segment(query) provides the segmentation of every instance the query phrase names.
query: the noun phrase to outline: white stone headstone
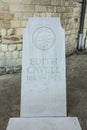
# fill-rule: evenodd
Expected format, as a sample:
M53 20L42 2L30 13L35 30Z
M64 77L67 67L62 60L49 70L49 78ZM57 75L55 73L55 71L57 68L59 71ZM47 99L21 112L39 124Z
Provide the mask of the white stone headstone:
M28 22L27 28L24 30L23 39L23 52L22 71L22 79L21 98L21 117L50 116L66 116L66 81L65 62L65 33L62 27L61 28L60 19L58 18L30 18Z

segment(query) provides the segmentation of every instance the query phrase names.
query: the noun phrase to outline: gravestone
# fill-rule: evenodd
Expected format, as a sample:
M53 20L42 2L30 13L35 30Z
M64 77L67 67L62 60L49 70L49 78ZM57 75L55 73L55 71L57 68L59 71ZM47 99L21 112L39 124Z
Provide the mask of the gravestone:
M65 33L63 29L60 24L60 19L58 18L30 18L27 26L23 34L23 50L22 71L22 78L21 99L21 107L20 118L11 118L8 124L7 130L81 130L81 128L77 118L75 117L65 117L67 116L66 107L66 79L65 58Z
M46 18L34 18L29 20L29 23L27 29L25 29L24 34L23 54L22 71L23 69L22 78L22 86L21 105L21 117L40 116L66 116L66 87L65 60L65 35L64 31L61 27L59 19L55 18L54 19L50 18L44 19Z

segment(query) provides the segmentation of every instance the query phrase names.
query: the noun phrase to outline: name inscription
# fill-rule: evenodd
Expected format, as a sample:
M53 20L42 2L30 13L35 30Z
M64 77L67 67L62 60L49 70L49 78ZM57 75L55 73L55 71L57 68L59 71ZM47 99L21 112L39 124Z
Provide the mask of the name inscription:
M46 58L40 59L36 58L33 58L29 59L29 66L27 68L27 80L46 80L53 79L57 80L59 76L60 71L59 70L59 62L57 58Z

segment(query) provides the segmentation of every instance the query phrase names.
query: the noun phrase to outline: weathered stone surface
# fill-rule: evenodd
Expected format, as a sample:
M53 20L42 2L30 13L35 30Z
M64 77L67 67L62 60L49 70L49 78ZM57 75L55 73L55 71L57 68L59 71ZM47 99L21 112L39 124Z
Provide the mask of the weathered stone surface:
M3 52L8 51L8 45L3 45L2 43L2 50Z
M6 36L6 29L4 28L2 28L0 32L1 32L1 36Z
M15 29L9 29L8 28L7 33L8 36L16 34L15 33Z
M21 109L21 117L43 116L66 116L66 95L65 66L65 42L64 31L61 26L60 23L60 19L58 18L31 18L25 30L23 40L23 60L22 65L23 63L22 70L23 68L22 75L22 82Z
M22 58L22 51L20 51L19 54L19 58Z
M13 67L6 67L6 73L9 74L13 73L14 71L13 72Z
M22 16L23 14L23 20L28 20L29 17L33 17L33 13L31 12L23 12Z
M16 65L21 65L22 64L22 60L23 59L20 58L16 59L16 63L15 61Z
M3 61L5 57L3 56L5 56L4 53L5 52L0 52L0 60L3 59Z
M16 45L8 45L9 51L15 51L17 47Z
M61 0L51 0L51 5L61 5Z
M46 6L36 5L35 6L35 11L38 12L46 12L47 8L46 10Z
M32 1L35 1L35 0L25 0L23 1L23 4L32 4ZM37 0L36 1L37 1Z
M25 28L17 28L15 29L15 33L17 36L20 35L18 36L23 35L23 29Z
M21 12L22 12L24 7L23 4L13 3L15 4L10 4L10 11L14 12L12 11L16 12L14 11Z
M41 0L40 3L42 5L50 5L51 4L51 0Z
M22 29L24 26L25 28L27 24L27 20L23 20L22 22L21 20L21 25Z
M13 28L20 27L21 23L20 25L20 20L11 20L11 27Z
M17 46L17 50L20 51L22 50L22 44L18 44Z
M54 12L54 7L52 6L48 6L47 8L47 12L51 13Z
M41 0L31 0L31 4L36 4L40 5L41 4Z
M21 65L18 65L14 67L14 73L19 72L20 72L21 68Z
M5 0L3 1L8 3L6 4L12 4L17 3L15 4L19 3L20 4L24 1L22 0Z
M59 117L55 118L51 117L49 118L11 118L8 125L7 130L27 130L25 129L30 130L81 130L81 128L77 118L75 117L61 117L57 118Z
M2 43L2 39L0 35L0 43Z
M35 9L35 6L33 5L24 5L24 12L32 12L33 13Z
M0 75L2 75L6 73L6 71L5 67L0 67Z
M19 52L17 51L13 51L12 54L12 56L14 59L19 57Z
M12 52L6 52L5 55L6 59L10 59L14 57L12 57Z
M23 13L21 12L15 12L14 17L15 20L19 20L17 19L22 20L23 18Z

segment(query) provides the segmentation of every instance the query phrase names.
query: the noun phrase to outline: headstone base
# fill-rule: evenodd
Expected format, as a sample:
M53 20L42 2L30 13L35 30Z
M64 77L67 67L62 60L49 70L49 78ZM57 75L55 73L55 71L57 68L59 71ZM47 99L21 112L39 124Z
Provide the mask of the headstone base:
M10 118L8 125L7 130L82 130L81 128L78 120L77 117L45 117L41 118L37 117L39 118Z

